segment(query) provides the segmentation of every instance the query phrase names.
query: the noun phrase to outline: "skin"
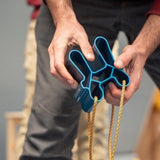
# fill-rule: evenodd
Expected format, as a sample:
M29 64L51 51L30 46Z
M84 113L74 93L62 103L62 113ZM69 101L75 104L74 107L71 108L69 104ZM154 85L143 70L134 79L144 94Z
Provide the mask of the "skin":
M124 100L125 98L125 104L130 99L135 92L139 89L141 80L142 73L146 60L151 53L156 49L160 42L160 16L156 15L150 15L146 21L143 27L135 40L132 45L129 45L124 48L121 54L116 60L114 64L116 68L122 69L120 68L125 68L125 71L129 74L131 82L129 86L126 88ZM114 84L110 84L108 90L106 90L105 95L106 102L119 106L120 98L121 94L121 90L117 88Z
M73 10L71 0L45 0L51 13L53 18L53 21L56 27L55 33L51 42L49 46L48 51L50 59L50 70L51 74L57 78L63 83L74 89L77 88L78 83L72 77L65 67L65 58L68 52L73 46L78 45L81 49L83 53L87 60L94 61L94 54L91 45L89 44L88 37L84 29L81 24L77 21L76 16ZM133 44L126 46L123 50L121 54L116 60L114 64L118 69L124 68L127 73L129 74L131 81L130 85L126 88L124 99L126 103L136 91L140 85L142 73L146 60L150 54L154 51L159 44L160 40L160 25L160 16L154 15L150 15L147 19L142 29L137 37L133 43ZM116 87L113 83L110 83L105 92L105 98L107 102L117 106L119 106L120 98L121 94L121 90Z
M56 27L55 33L51 42L49 46L48 51L50 59L50 70L51 74L57 78L62 82L70 87L75 88L77 88L78 83L76 82L67 70L64 64L65 64L65 58L67 51L71 49L72 47L76 45L80 46L81 49L83 53L86 58L87 59L91 61L94 60L94 53L93 53L91 45L89 44L88 37L84 29L81 25L77 20L75 14L73 10L71 1L69 0L46 0L46 2L51 12L53 19L53 21Z

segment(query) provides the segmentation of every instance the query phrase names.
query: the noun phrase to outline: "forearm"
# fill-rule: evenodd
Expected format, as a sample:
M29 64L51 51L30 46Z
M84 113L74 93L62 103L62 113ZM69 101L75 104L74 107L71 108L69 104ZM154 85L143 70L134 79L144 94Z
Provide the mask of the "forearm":
M160 42L160 16L156 15L150 15L146 21L146 22L143 27L139 34L133 43L133 46L134 44L135 48L137 48L140 53L142 53L143 56L147 58L152 52L156 49Z
M56 25L61 22L63 22L67 20L74 21L76 20L76 17L72 7L72 3L71 0L46 0L47 5L52 15L53 20L55 25Z

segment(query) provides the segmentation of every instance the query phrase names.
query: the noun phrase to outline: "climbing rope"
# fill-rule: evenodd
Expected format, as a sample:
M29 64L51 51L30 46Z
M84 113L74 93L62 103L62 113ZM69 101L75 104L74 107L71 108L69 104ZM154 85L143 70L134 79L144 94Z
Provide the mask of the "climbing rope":
M98 102L98 97L95 96L94 99L94 104L93 108L92 119L91 118L90 113L88 113L88 131L89 135L88 133L89 147L89 160L92 160L93 158L92 150L94 149L92 149L93 143L93 131L95 116L96 110L97 100Z
M121 95L120 102L118 117L116 130L114 139L113 148L112 147L111 140L113 127L114 115L115 111L115 107L113 104L112 108L111 119L109 135L108 142L108 146L109 160L114 160L114 157L117 145L118 138L119 134L121 119L123 111L124 98L125 90L125 86L126 82L124 79L122 82L122 85L123 83ZM93 160L93 133L94 123L96 111L96 107L98 99L95 95L94 100L94 105L93 107L92 120L91 117L90 113L88 113L88 132L89 148L89 160Z
M123 111L124 97L125 89L125 85L126 83L124 79L122 82L122 85L123 83L121 95L120 102L118 117L116 130L114 140L113 147L111 151L111 141L113 126L114 117L115 107L116 106L112 105L112 109L111 120L110 127L108 144L109 160L114 160L115 151L116 151L117 144L119 133L121 120Z

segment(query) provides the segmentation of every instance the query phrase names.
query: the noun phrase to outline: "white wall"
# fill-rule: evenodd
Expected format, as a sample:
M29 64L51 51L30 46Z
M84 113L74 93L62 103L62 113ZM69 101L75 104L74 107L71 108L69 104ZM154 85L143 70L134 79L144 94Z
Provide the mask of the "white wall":
M24 78L23 59L23 52L25 43L27 27L28 27L30 13L32 9L28 7L25 0L0 0L0 158L1 160L5 160L5 145L6 131L5 122L6 124L5 117L5 112L10 111L16 111L22 109L23 105L24 93L25 82Z

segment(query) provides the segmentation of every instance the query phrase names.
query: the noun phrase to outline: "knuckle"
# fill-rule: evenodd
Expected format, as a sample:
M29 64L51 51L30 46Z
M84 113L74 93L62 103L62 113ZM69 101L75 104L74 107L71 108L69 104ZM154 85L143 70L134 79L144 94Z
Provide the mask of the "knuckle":
M51 52L51 47L49 45L48 50L49 55Z
M139 89L140 85L138 82L135 88L137 91Z
M56 70L52 69L50 69L50 73L55 76L56 74Z
M140 85L140 80L138 78L134 85L134 90L137 91L139 89Z
M118 91L117 90L113 88L111 91L112 96L117 96L118 95Z
M49 54L53 54L53 45L50 45L48 48L48 52Z
M52 54L56 45L55 43L57 42L52 41L48 48L48 53L51 54Z
M62 66L62 64L58 62L55 62L55 69L57 70L61 70Z
M125 99L124 97L125 101L125 102L129 101L129 100L131 96L129 94L125 95Z

